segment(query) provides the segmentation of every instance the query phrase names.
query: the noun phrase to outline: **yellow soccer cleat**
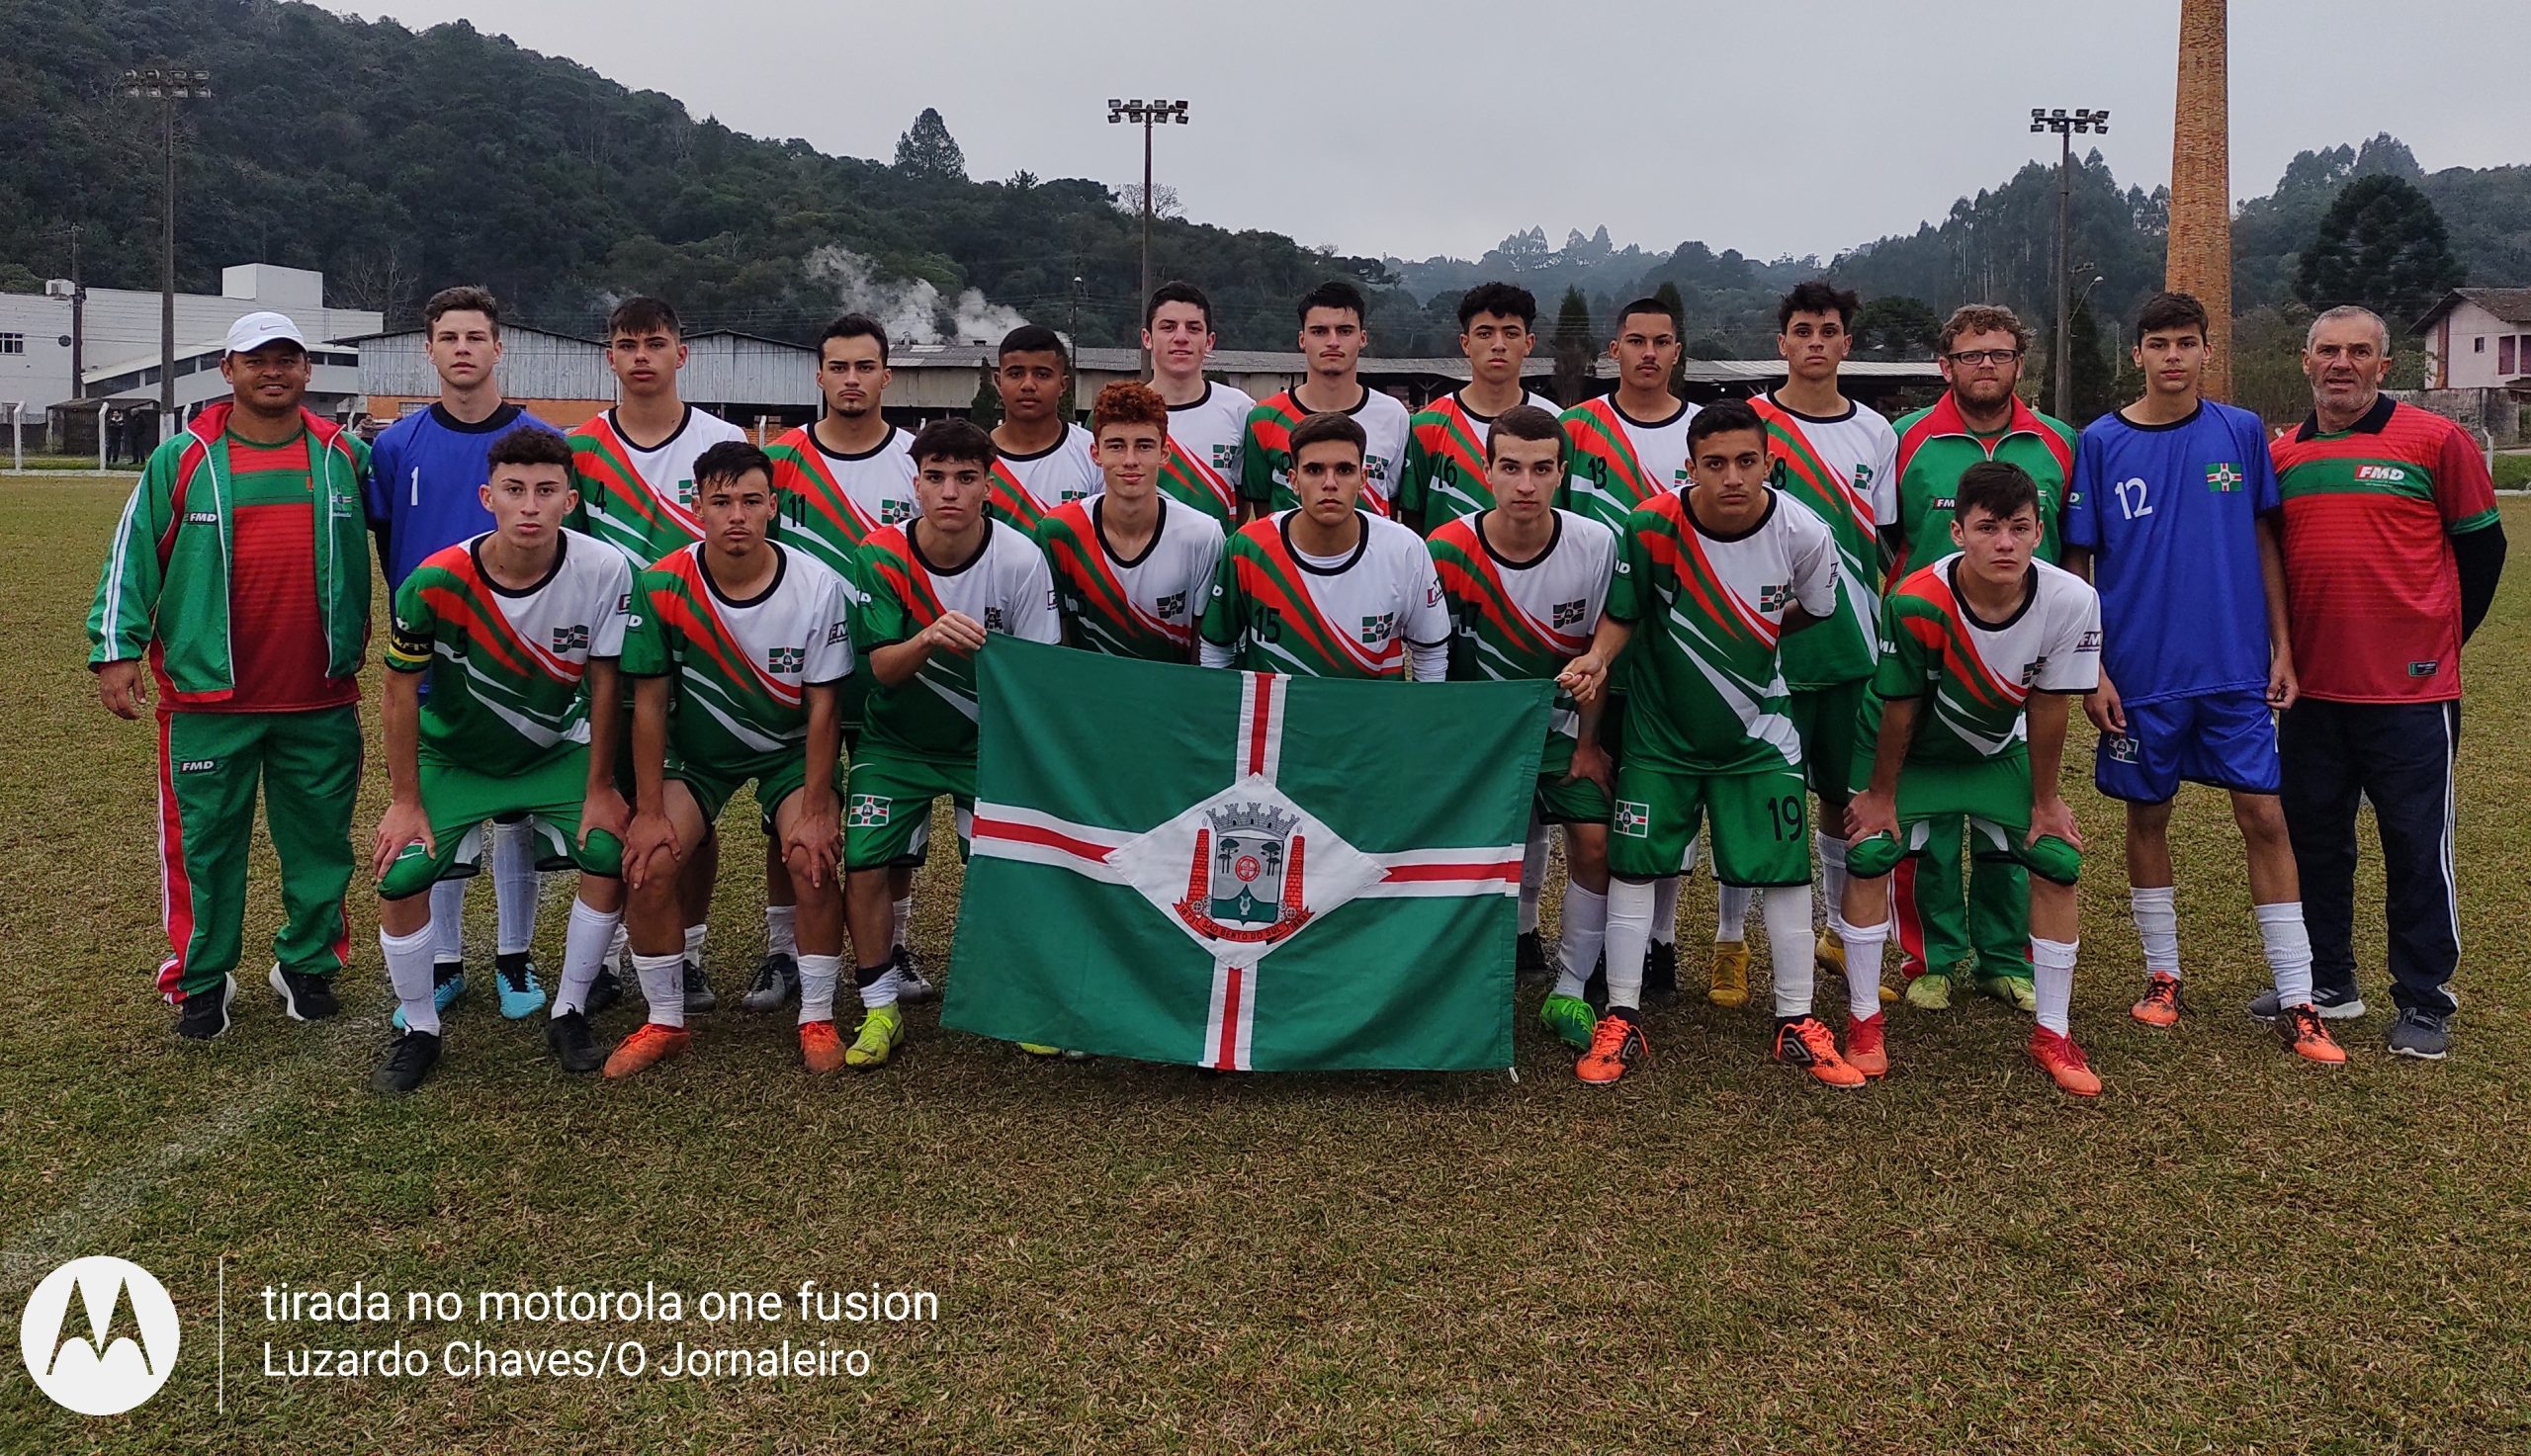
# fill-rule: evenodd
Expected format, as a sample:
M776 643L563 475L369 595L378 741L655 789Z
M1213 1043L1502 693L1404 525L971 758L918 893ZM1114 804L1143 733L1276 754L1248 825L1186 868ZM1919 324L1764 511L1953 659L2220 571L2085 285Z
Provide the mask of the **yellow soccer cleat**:
M1713 1004L1727 1008L1746 1006L1749 998L1748 973L1750 954L1745 942L1716 942L1711 960L1708 1000Z
M874 1007L866 1012L854 1041L844 1054L845 1066L858 1069L874 1068L884 1065L906 1036L903 1014L895 1004Z

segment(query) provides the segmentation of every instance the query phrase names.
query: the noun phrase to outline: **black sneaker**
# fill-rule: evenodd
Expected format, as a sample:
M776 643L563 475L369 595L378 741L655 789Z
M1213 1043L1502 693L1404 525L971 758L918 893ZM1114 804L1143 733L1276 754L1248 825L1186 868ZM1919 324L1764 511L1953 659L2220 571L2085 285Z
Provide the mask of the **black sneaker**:
M593 1036L586 1016L580 1012L571 1012L550 1018L546 1030L547 1043L564 1071L574 1073L586 1073L598 1071L603 1065L608 1049Z
M618 1005L624 999L624 988L622 981L613 969L602 966L584 995L583 1002L586 1012L592 1016Z
M405 1094L415 1090L436 1067L440 1059L442 1040L437 1034L407 1030L393 1043L371 1078L372 1090L384 1094Z
M218 993L206 992L187 996L180 1004L175 1030L180 1038L195 1041L211 1041L224 1034L229 1025L228 1006L236 994L237 985L234 976L225 977Z
M2366 1014L2367 1008L2359 993L2354 991L2334 991L2314 985L2312 1002L2323 1021L2359 1018ZM2252 1020L2273 1023L2281 1013L2281 1000L2276 990L2270 989L2259 994L2248 1003L2247 1011Z
M339 1003L332 989L329 977L286 971L276 964L268 975L269 983L280 997L289 1019L305 1022L330 1018L339 1011Z
M796 958L785 954L768 954L759 961L752 978L742 998L742 1005L746 1011L760 1013L779 1010L799 994L799 978Z
M1648 998L1671 999L1678 993L1676 943L1654 940L1648 944L1644 967L1642 990Z
M2413 1009L2402 1009L2387 1032L2386 1043L2391 1055L2417 1060L2440 1061L2448 1056L2450 1042L2448 1018Z
M1540 932L1534 930L1518 934L1516 945L1516 979L1523 981L1532 981L1545 978L1553 974Z
M682 985L684 1010L689 1014L708 1013L717 1007L717 994L711 986L703 967L696 961L689 959L683 962Z

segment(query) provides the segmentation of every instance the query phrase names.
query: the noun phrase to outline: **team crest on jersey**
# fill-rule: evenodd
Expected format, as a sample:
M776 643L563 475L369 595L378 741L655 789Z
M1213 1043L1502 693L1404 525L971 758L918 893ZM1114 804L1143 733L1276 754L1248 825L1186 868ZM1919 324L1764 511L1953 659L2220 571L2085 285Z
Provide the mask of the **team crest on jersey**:
M1374 645L1386 642L1395 634L1396 614L1392 612L1366 616L1361 619L1359 638L1364 643Z
M913 502L907 500L891 498L881 501L880 521L883 526L899 525L912 519L914 514Z
M1217 443L1211 446L1211 466L1217 471L1227 471L1236 468L1239 463L1239 446L1234 443Z
M1266 945L1288 937L1313 918L1302 894L1306 836L1298 832L1299 816L1267 799L1245 803L1224 803L1209 809L1196 832L1185 897L1172 909L1190 928L1209 939Z
M1876 473L1871 465L1859 462L1854 467L1851 473L1852 484L1858 493L1865 492Z
M2126 735L2112 735L2103 739L2103 750L2111 760L2124 763L2136 763L2139 756L2139 746L2136 738Z
M852 796L848 806L846 817L847 827L883 827L889 822L892 805L892 801L882 796L863 794Z
M1759 610L1763 613L1782 612L1793 604L1793 591L1790 582L1768 584L1761 589L1759 596Z
M1184 614L1187 604L1186 593L1182 591L1159 598L1156 604L1156 614L1165 619L1174 619Z
M988 606L985 611L982 624L987 632L1006 632L1005 615L1000 606Z
M552 629L552 649L558 653L566 653L577 650L586 650L590 644L590 631L586 625L571 626L558 626Z
M1551 608L1551 622L1555 628L1562 629L1580 625L1583 620L1586 602L1578 599L1573 601L1554 603Z
M1615 804L1612 826L1615 833L1629 837L1647 838L1649 831L1649 807L1647 802L1619 801Z
M2207 466L2205 473L2206 484L2210 490L2220 493L2229 492L2238 489L2244 481L2244 475L2239 466L2229 462L2220 462Z
M802 672L805 668L806 647L784 645L767 648L767 670L776 675Z

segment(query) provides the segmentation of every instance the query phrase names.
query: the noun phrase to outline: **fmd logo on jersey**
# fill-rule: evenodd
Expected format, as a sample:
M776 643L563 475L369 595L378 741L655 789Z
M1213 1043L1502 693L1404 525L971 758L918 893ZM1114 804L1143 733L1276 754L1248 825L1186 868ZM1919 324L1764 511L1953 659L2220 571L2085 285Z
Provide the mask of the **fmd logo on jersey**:
M150 1272L127 1260L106 1254L73 1259L52 1270L31 1293L21 1323L21 1353L40 1390L60 1406L86 1415L113 1415L131 1410L155 1395L172 1371L180 1341L180 1322L166 1290Z
M2356 469L2355 478L2362 481L2380 481L2390 483L2403 482L2406 477L2404 469L2397 466L2363 465Z

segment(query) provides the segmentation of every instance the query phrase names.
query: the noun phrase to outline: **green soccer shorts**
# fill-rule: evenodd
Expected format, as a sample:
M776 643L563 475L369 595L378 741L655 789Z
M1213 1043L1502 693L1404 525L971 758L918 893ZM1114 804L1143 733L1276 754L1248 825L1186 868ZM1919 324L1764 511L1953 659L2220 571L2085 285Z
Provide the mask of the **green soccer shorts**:
M932 802L948 795L955 809L962 863L967 858L977 769L972 761L949 763L894 754L882 747L870 746L850 766L843 810L845 864L848 870L868 870L916 863L925 845Z
M1873 743L1865 728L1869 680L1861 679L1819 688L1796 688L1789 691L1789 712L1796 731L1809 784L1814 793L1849 797L1868 782ZM1868 732L1877 734L1877 713L1872 715ZM1859 751L1864 778L1855 778Z
M2015 753L1974 763L1909 763L1901 769L1897 791L1898 836L1876 834L1849 850L1848 869L1853 876L1870 879L1892 872L1902 855L1924 849L1932 839L1933 821L1952 815L1964 816L1977 842L1977 859L2010 859L2051 883L2073 886L2079 878L2080 850L2051 834L2028 845L2033 781L2027 753Z
M590 833L585 847L579 842L588 772L587 746L567 743L543 762L525 770L497 775L480 773L425 752L419 759L419 790L437 852L428 852L419 841L405 845L378 886L385 899L400 899L426 892L440 879L471 877L480 871L484 824L489 820L529 815L539 839L539 870L574 869L608 879L621 876L621 841L604 829Z
M1707 823L1706 848L1716 881L1727 886L1758 888L1810 883L1810 831L1801 770L1790 766L1719 775L1663 768L1636 761L1618 765L1609 852L1612 873L1634 881L1678 874L1702 818Z
M693 795L708 824L716 824L724 810L742 787L752 782L759 809L759 827L768 838L775 834L775 812L783 802L806 786L808 769L805 751L794 748L737 761L706 766L671 757L663 770L666 779L684 784ZM832 772L832 781L839 790L842 779L839 763Z
M1609 792L1589 778L1575 778L1567 783L1565 772L1544 772L1537 776L1534 799L1534 814L1539 822L1550 824L1607 824L1611 818L1613 803Z

